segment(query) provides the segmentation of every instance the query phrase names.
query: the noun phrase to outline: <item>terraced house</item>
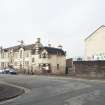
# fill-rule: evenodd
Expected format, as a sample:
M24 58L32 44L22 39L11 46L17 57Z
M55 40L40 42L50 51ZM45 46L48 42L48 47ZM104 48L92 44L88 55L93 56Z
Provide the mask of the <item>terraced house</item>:
M2 48L1 46L0 51L0 68L7 68L12 67L19 71L17 72L28 73L34 73L32 74L39 73L46 73L59 74L63 74L65 73L66 61L66 54L64 50L62 50L62 46L56 47L58 48L51 47L50 43L48 46L43 46L40 41L40 38L37 38L37 40L34 44L28 45L24 45L24 43L25 42L21 41L21 44L13 47L7 48Z

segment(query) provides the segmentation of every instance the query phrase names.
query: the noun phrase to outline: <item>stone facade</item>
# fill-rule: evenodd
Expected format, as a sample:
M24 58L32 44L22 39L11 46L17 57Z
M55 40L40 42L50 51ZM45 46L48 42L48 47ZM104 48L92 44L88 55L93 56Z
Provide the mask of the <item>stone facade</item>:
M37 40L35 44L28 45L24 45L23 41L21 41L21 45L16 46L8 48L2 48L1 46L0 51L0 68L7 68L11 67L17 69L19 73L20 72L30 74L30 73L33 74L47 73L56 74L63 74L65 73L66 63L66 56L65 51L63 51L61 47L57 48L51 47L52 46L47 46L47 47L42 45L40 41L40 38L37 38Z
M105 45L104 47L105 41L105 26L102 26L100 27L88 37L85 39L85 60L105 60Z

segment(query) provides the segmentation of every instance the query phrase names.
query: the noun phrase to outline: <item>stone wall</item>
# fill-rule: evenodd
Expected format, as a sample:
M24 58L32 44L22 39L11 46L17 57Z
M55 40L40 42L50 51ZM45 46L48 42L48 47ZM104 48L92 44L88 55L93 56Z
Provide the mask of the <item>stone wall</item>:
M100 78L105 77L105 61L74 61L73 63L75 74L76 75L82 76L95 77L99 77Z
M65 74L72 75L74 75L74 70L73 59L71 57L70 59L66 59L66 67Z

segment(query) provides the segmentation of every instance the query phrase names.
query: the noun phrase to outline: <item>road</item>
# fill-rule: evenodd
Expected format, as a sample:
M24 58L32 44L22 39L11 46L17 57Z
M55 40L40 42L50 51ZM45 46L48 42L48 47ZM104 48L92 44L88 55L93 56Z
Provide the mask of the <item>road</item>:
M58 77L42 76L38 76L20 75L0 75L0 81L15 85L22 87L23 87L26 89L26 93L25 93L18 97L10 100L5 101L0 103L0 105L105 105L105 81L101 81L93 80L94 81L87 80L75 79L71 79L63 77Z

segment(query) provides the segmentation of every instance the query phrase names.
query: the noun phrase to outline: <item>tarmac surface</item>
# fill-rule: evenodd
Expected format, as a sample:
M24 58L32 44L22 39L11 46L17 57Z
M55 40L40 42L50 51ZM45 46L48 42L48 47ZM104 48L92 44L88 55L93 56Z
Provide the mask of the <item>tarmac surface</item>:
M19 88L15 86L12 86L6 83L2 83L4 82L0 83L0 101L8 100L9 99L14 98L24 93L24 89Z
M76 79L72 79L64 77L58 77L42 76L38 76L20 75L0 75L0 81L9 84L14 85L25 88L26 90L26 92L18 97L11 99L6 101L0 102L0 105L105 105L105 81L95 80L90 80ZM10 93L11 95L11 92Z

